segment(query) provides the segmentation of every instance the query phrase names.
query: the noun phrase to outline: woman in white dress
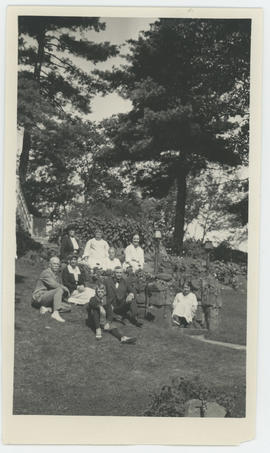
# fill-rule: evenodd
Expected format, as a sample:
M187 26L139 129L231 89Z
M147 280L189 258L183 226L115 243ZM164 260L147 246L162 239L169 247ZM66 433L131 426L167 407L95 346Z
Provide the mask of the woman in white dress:
M108 256L106 260L105 259L105 264L104 269L107 270L113 270L117 267L122 267L121 264L120 260L115 256L116 254L114 247L110 247L108 252Z
M103 269L105 268L105 263L108 257L108 253L109 247L108 243L102 239L102 232L99 228L95 232L95 237L89 240L86 244L85 249L83 254L83 258L91 269L94 269L95 267Z
M125 252L125 258L124 269L125 269L130 266L132 266L134 272L138 270L139 269L143 269L144 263L144 253L143 249L139 246L139 243L140 239L138 234L135 234L132 239L132 243L128 246L126 247Z
M183 287L183 291L177 294L174 300L173 305L173 310L172 315L173 323L182 327L186 327L187 325L191 323L196 311L198 304L197 299L195 294L191 292L191 287L189 283L185 283Z

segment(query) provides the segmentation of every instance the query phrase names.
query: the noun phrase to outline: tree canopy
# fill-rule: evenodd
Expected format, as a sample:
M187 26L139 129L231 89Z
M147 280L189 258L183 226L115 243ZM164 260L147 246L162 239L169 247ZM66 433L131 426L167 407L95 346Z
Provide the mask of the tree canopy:
M128 63L124 69L101 75L110 82L112 87L118 89L122 96L132 100L132 109L129 113L116 116L106 122L105 127L112 142L103 152L100 158L115 166L124 161L131 165L136 174L136 182L151 194L160 197L166 196L174 183L177 188L177 194L174 231L176 252L180 253L183 241L187 192L187 175L196 174L211 161L226 165L235 166L248 161L248 127L250 44L250 20L242 20L160 19L152 25L150 30L141 34L138 40L130 41L130 53L127 57ZM148 167L149 161L154 164Z
M20 157L19 174L22 187L31 211L38 215L44 213L45 206L50 206L50 213L60 204L64 206L76 196L80 185L74 183L74 172L80 162L91 153L93 142L98 139L98 134L86 115L91 112L91 99L98 93L106 93L106 83L93 73L94 65L118 54L117 47L107 42L99 44L86 38L82 39L82 34L91 30L97 33L106 26L98 18L34 16L20 16L19 21L19 47L18 58L19 62L18 85L18 125L24 128L24 136L22 152ZM86 189L86 169L84 174L77 174L77 182L83 175Z

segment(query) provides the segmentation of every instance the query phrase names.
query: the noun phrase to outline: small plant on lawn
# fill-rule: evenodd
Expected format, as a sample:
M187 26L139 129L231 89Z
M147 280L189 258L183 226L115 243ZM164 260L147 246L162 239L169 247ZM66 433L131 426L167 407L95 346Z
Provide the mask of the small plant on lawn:
M182 377L178 378L172 378L170 385L164 385L159 393L155 393L152 397L152 401L150 406L144 413L145 416L161 417L185 417L186 405L189 400L196 399L201 400L201 417L204 417L206 408L208 402L215 402L224 407L226 411L226 417L240 417L244 416L243 410L239 409L239 405L237 400L239 397L239 390L237 386L232 388L216 387L202 383L198 378L188 379Z

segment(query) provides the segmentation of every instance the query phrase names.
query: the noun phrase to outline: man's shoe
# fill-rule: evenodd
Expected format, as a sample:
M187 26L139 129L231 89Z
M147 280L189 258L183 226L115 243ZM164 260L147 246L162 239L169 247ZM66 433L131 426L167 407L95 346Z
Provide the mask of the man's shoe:
M104 326L104 330L107 331L109 331L111 328L111 326L109 322L106 322Z
M102 336L101 328L97 328L96 331L96 339L99 340L103 337Z
M41 306L40 309L40 314L44 314L48 312L52 313L52 308L50 307Z
M123 325L127 325L126 324L124 320L124 317L120 315L116 314L113 315L113 316L115 320L123 324Z
M59 310L59 313L66 313L71 312L71 308L59 308L58 312Z
M65 321L60 315L58 311L54 311L51 316L53 319L59 322L64 323Z
M123 336L121 339L121 343L126 344L135 344L137 340L135 337L131 337Z

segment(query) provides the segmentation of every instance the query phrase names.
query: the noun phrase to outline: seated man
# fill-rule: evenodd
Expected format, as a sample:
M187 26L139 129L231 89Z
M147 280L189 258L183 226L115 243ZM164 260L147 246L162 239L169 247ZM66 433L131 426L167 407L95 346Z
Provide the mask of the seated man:
M66 321L60 316L59 311L70 311L70 309L67 309L68 306L62 302L63 296L69 296L70 294L68 288L63 285L60 280L59 274L60 266L60 261L58 257L55 256L50 259L48 268L42 271L38 280L34 291L32 295L33 306L40 308L40 313L43 314L47 312L52 312L51 317L57 321L62 323Z
M101 283L96 288L95 296L91 297L88 307L88 323L94 324L96 335L96 339L99 340L102 338L102 332L101 328L103 327L105 331L107 331L120 340L121 343L128 344L132 344L136 343L136 338L124 336L111 322L107 322L107 308L108 308L106 296L106 290L105 285Z
M135 299L134 292L123 277L123 272L121 267L115 267L114 275L111 279L110 277L105 280L106 293L107 301L107 316L109 321L112 321L113 313L120 315L122 320L128 318L132 323L138 327L142 327L142 323L137 320L138 312L137 304Z

